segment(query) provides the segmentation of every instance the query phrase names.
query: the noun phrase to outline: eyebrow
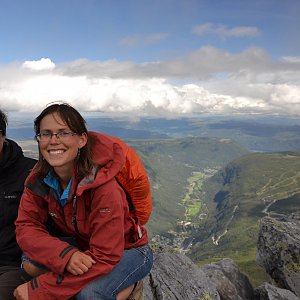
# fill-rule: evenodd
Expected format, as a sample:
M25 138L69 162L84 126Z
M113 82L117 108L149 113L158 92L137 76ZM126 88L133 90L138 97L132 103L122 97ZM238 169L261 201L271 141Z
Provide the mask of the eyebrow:
M40 132L45 132L43 131L52 132L57 132L67 130L73 131L68 127L64 127L66 128L60 128L54 131L50 129L40 129Z

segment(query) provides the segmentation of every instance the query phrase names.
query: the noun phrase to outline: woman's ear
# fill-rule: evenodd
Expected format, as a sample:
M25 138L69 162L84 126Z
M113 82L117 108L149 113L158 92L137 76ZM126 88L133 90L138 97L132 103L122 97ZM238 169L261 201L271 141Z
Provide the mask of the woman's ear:
M84 147L87 143L88 137L86 133L82 133L79 137L79 146L78 148L80 149Z

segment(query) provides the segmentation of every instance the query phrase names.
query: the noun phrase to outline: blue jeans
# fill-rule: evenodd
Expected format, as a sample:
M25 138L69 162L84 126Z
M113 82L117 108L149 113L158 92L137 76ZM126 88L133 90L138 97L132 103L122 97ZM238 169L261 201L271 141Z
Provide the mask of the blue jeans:
M152 267L153 261L153 256L152 251L149 245L145 245L140 247L125 250L123 256L120 261L113 269L109 274L100 277L88 285L79 292L76 297L76 300L115 300L118 293L122 290L132 285L147 276L150 271Z

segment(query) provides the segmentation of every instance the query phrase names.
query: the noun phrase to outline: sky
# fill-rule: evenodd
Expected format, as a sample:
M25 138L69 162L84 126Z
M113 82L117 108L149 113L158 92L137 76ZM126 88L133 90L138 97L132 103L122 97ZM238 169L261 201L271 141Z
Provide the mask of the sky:
M193 113L230 114L247 114L300 116L300 0L294 0L125 0L0 0L0 108L7 112L39 112L51 102L66 101L81 111L98 111L106 113L118 113L147 116L181 116Z

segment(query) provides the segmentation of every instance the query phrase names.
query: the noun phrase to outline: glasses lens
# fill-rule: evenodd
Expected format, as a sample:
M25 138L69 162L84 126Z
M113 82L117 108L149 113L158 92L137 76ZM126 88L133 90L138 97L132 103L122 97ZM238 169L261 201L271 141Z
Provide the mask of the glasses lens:
M44 142L49 142L50 139L51 141L52 136L54 136L58 139L66 139L72 136L76 135L76 133L72 132L61 131L61 132L56 133L46 132L42 132L36 135L36 139L39 141Z
M40 133L36 135L36 139L39 141L43 142L47 141L51 138L51 134L44 133Z

